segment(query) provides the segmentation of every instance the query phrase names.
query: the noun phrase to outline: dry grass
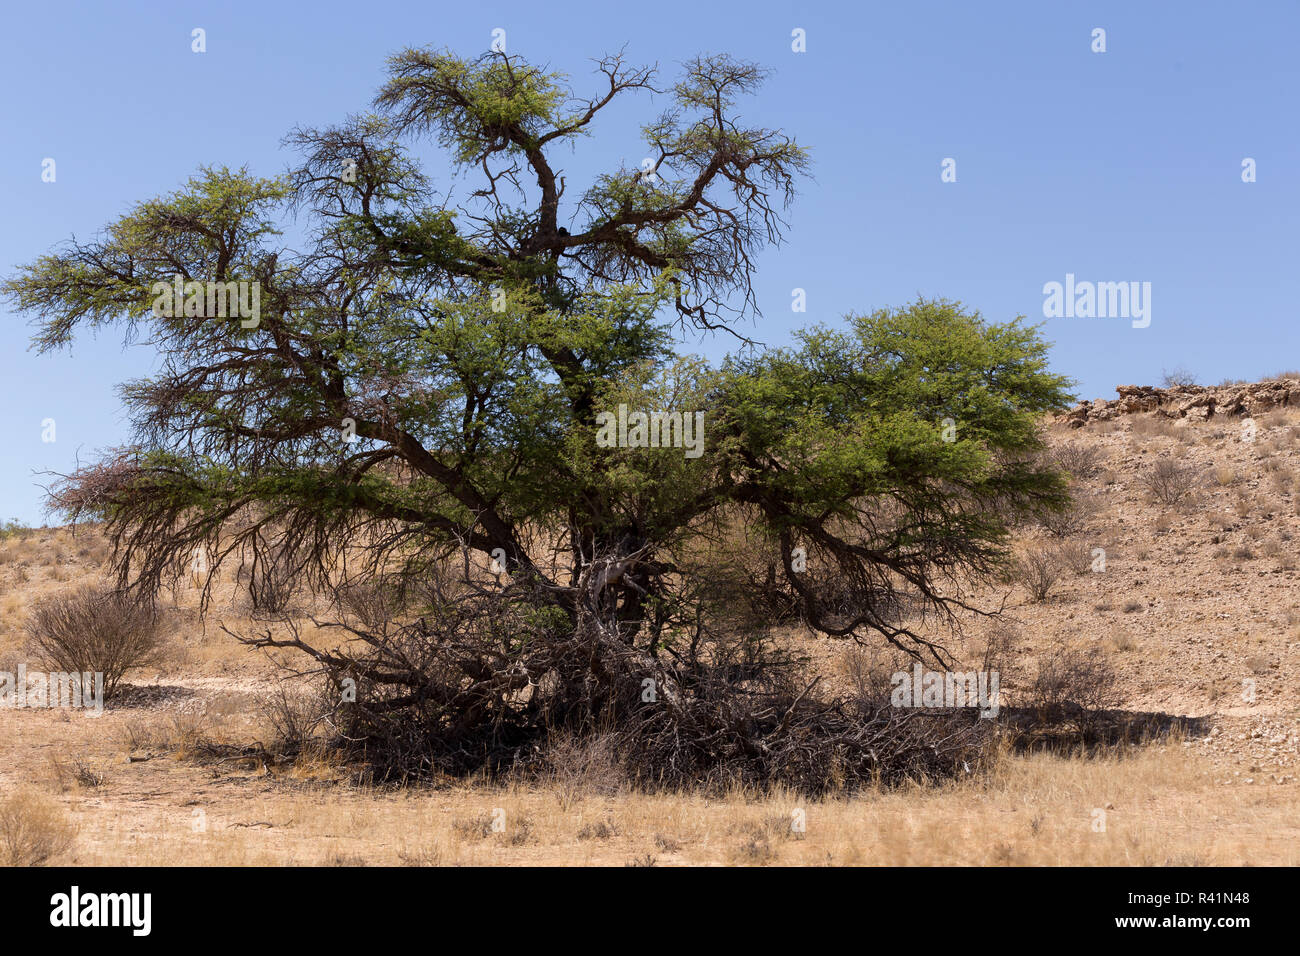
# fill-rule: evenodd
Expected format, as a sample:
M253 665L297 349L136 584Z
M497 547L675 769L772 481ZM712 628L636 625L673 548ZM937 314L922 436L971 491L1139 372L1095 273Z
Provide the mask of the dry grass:
M52 798L30 790L21 790L0 800L0 862L9 866L40 866L66 853L72 843L74 831L63 810Z
M791 792L761 797L741 790L713 800L696 794L622 794L615 798L593 794L566 810L552 789L460 785L398 794L360 789L251 791L217 803L210 791L198 806L115 806L82 814L96 822L96 840L78 853L75 863L161 865L264 865L292 863L328 865L649 865L827 865L1296 865L1300 860L1300 793L1294 785L1219 783L1191 744L1170 743L1120 757L1080 760L1051 756L1005 757L992 775L937 787L870 792L848 799L807 800ZM152 839L134 839L143 811Z

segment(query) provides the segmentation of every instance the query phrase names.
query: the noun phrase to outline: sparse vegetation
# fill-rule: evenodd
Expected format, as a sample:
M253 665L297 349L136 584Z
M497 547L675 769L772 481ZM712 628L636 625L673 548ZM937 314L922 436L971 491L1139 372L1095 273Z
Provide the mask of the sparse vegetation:
M596 61L595 89L500 49L470 57L414 47L396 54L370 111L290 134L291 168L272 178L210 165L172 192L133 204L105 228L36 256L1 286L44 354L113 325L152 350L153 370L122 385L132 438L54 481L48 503L72 528L0 524L0 682L29 665L103 674L111 708L96 721L33 701L0 709L0 861L15 865L770 865L1300 864L1300 797L1295 760L1300 600L1296 595L1300 389L1281 381L1210 392L1182 367L1164 372L1163 386L1118 385L1115 399L1076 403L1035 323L990 321L960 302L931 298L791 331L780 348L739 339L725 358L695 355L695 335L756 328L759 263L784 239L788 206L810 171L808 151L790 135L752 120L766 70L723 54L690 59L668 81L616 54ZM254 284L263 307L257 321L153 311L145 292L177 275ZM638 96L654 173L617 165L638 152L598 135L607 111L636 129Z

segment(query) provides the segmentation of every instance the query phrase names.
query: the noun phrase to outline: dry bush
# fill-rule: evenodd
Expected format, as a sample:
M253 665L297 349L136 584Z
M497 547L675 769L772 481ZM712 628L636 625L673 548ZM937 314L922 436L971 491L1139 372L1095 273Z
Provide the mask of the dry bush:
M578 830L576 835L578 840L606 840L618 835L619 831L616 821L608 818L594 822L585 824Z
M375 629L397 616L404 609L405 601L395 588L385 586L382 582L371 581L362 583L351 582L336 589L335 596L342 609L368 628Z
M1098 513L1099 506L1095 498L1086 494L1078 494L1076 489L1067 508L1058 511L1054 510L1044 511L1039 517L1039 524L1050 534L1056 537L1069 537L1083 532Z
M1223 465L1215 467L1214 474L1215 479L1219 486L1224 487L1230 486L1236 480L1236 472L1231 466Z
M1168 457L1159 460L1144 474L1139 477L1142 483L1156 500L1165 504L1175 504L1185 499L1197 486L1200 475L1195 467L1181 464Z
M729 862L738 865L765 865L774 861L777 854L765 829L760 826L755 825L748 828L740 844L732 848L729 854Z
M1060 544L1057 551L1059 559L1062 565L1076 575L1083 575L1091 572L1093 560L1092 549L1088 542L1075 540L1068 540Z
M480 813L467 819L459 819L453 822L453 830L462 840L487 839L495 835L499 841L512 846L521 846L535 839L533 819L527 815L499 815L494 811ZM497 830L498 822L501 828Z
M336 707L331 754L365 763L378 782L400 782L440 775L550 779L568 802L625 785L651 790L691 787L722 792L733 786L787 786L800 792L821 793L953 776L986 762L991 721L934 718L841 692L808 674L806 660L766 629L746 626L750 610L741 606L735 618L701 619L696 602L733 601L731 584L701 598L697 590L675 598L647 623L652 640L639 647L618 618L618 606L602 594L612 559L591 560L579 581L580 605L576 620L557 609L540 614L529 578L487 583L465 570L465 561L448 561L422 575L420 596L398 617L346 610L346 596L337 596L343 620L315 622L317 634L344 639L327 648L308 645L300 622L290 617L240 640L264 649L294 648L312 655L335 688L354 680L356 697ZM870 598L882 604L890 596L878 590L818 595L824 614L841 595L851 611ZM807 574L815 582L820 567L810 559Z
M30 791L20 791L0 800L0 859L7 866L40 866L64 852L71 846L74 830L61 808L52 798Z
M494 831L494 817L492 813L482 812L471 817L455 819L452 824L452 829L461 839L487 839Z
M841 666L850 688L859 699L871 701L888 701L893 687L892 676L896 673L909 669L912 665L912 660L896 649L872 645L868 647L854 646L845 651L841 660Z
M49 667L68 673L103 673L105 699L115 696L125 672L156 662L162 649L159 620L150 607L119 592L86 587L72 593L44 598L32 607L26 626L31 645Z
M653 838L656 848L665 853L672 854L677 854L682 848L682 842L664 833L656 832Z
M1063 719L1073 720L1082 730L1087 730L1103 711L1118 707L1122 700L1118 687L1118 674L1100 647L1093 646L1087 650L1057 648L1039 660L1038 672L1028 691L1030 706L1037 710L1041 719L1049 721Z
M1105 456L1099 447L1076 442L1067 442L1053 448L1050 453L1050 459L1059 469L1066 472L1077 479L1086 480L1096 476L1100 471Z
M1197 376L1191 371L1180 366L1168 371L1162 370L1161 385L1164 389L1179 386L1190 386L1198 384Z
M75 757L67 762L55 755L50 761L51 773L60 792L68 792L74 785L86 789L96 789L107 783L107 775L102 771L97 769L84 757Z
M403 845L397 849L397 857L404 866L432 867L446 866L446 856L442 848L434 846L414 847Z
M1035 602L1043 602L1061 576L1062 569L1058 549L1034 543L1024 549L1013 561L1010 568L1011 580L1025 587Z
M281 684L276 690L259 701L258 712L263 722L271 730L272 750L277 754L293 756L319 749L328 737L321 730L331 728L330 721L335 710L334 699L326 685L319 682L301 691L291 691L287 685Z
M1126 632L1120 632L1111 636L1111 646L1118 652L1128 652L1134 650L1137 645L1135 640L1131 635Z

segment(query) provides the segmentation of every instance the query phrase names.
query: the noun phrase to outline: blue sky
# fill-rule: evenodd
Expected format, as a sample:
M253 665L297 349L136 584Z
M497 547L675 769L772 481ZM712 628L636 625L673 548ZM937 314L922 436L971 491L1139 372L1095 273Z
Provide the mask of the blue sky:
M5 125L0 157L0 272L5 275L71 236L87 239L139 200L174 190L202 164L229 164L272 176L293 161L279 141L294 125L325 125L368 107L389 54L405 46L439 46L467 55L489 48L494 28L505 29L508 50L569 74L576 91L597 90L590 58L624 47L633 62L658 62L668 80L679 63L698 52L728 52L776 71L744 117L787 130L813 151L813 173L791 211L788 243L761 256L756 285L764 315L745 331L763 343L784 344L793 328L927 295L959 299L995 321L1022 315L1043 322L1056 369L1077 379L1082 397L1112 396L1115 384L1156 382L1165 368L1188 367L1204 382L1261 376L1300 365L1296 316L1300 213L1300 126L1297 122L1299 3L1271 2L776 3L750 2L569 3L305 2L142 2L13 4L0 39L0 95ZM36 357L25 318L0 308L0 394L9 428L0 465L0 518L42 521L41 471L66 471L129 436L114 386L153 367L147 344L124 348L119 334L84 335L69 352ZM1088 281L1151 282L1151 325L1138 329L1126 318L1043 318L1043 285L1069 275ZM574 154L561 157L573 196L592 173L645 155L635 131L657 108L648 98L616 111ZM448 182L447 162L432 148L421 150L436 181ZM688 348L720 356L728 342L705 339ZM191 52L191 30L206 30L206 53ZM794 288L806 290L807 313L790 310ZM1242 182L1242 160L1255 159L1258 181ZM56 182L42 182L42 160L56 160ZM944 159L955 159L956 182L940 181ZM1095 28L1106 30L1106 53L1092 52ZM795 28L806 32L806 53L790 49ZM42 420L56 421L55 442L42 442Z

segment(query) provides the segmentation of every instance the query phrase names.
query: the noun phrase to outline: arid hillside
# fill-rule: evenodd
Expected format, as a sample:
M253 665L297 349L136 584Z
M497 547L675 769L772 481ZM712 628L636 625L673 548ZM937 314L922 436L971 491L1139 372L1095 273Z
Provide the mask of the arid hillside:
M973 603L1004 612L997 618L972 617L949 648L970 667L995 645L1005 694L1013 700L1062 648L1099 649L1114 673L1119 708L1136 714L1192 718L1177 732L1141 747L1083 757L1044 753L1006 754L990 772L952 783L806 801L794 794L643 795L607 783L588 758L546 785L448 783L400 790L374 788L326 758L280 765L259 755L260 745L292 719L274 661L239 644L219 627L254 628L242 583L222 579L204 620L193 581L164 597L164 654L157 663L127 676L130 688L97 719L61 710L0 709L0 829L46 826L53 863L602 863L1049 863L1185 864L1300 863L1300 684L1293 678L1300 663L1300 379L1246 385L1161 389L1121 387L1118 399L1083 404L1047 424L1054 457L1074 476L1076 511L1020 530L1017 567L1004 586L983 588ZM35 667L25 625L36 601L100 580L107 546L94 528L10 529L0 543L0 672ZM846 680L866 652L790 630L786 638L812 644L814 660L835 680ZM297 598L304 621L314 598Z

